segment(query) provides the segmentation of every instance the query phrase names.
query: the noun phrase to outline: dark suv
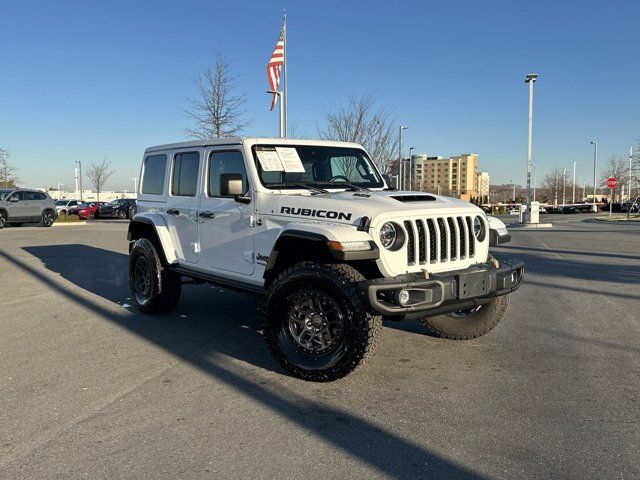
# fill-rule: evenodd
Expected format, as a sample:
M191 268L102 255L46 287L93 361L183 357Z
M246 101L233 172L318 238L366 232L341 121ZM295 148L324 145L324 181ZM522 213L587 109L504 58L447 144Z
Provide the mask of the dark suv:
M135 207L136 201L135 199L116 199L105 205L102 205L100 208L99 214L101 218L110 217L114 217L122 219L127 219L130 215L130 211L131 207Z
M49 195L42 191L25 189L8 189L4 190L0 190L0 230L8 223L16 228L27 222L40 222L43 226L50 227L57 217L55 202Z

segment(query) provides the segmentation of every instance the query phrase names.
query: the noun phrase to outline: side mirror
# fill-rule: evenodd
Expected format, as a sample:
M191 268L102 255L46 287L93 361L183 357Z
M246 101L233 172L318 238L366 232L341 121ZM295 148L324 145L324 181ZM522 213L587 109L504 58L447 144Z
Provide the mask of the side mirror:
M240 203L247 203L250 201L250 197L242 195L245 194L243 177L241 174L230 173L226 174L221 174L220 179L220 196L233 197Z

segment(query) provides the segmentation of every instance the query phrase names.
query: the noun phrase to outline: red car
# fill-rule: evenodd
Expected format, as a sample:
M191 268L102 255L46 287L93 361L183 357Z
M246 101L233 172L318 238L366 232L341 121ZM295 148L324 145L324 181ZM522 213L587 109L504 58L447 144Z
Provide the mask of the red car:
M88 219L99 218L100 205L106 205L106 202L85 202L75 207L71 208L69 211L69 215L76 215L83 220Z

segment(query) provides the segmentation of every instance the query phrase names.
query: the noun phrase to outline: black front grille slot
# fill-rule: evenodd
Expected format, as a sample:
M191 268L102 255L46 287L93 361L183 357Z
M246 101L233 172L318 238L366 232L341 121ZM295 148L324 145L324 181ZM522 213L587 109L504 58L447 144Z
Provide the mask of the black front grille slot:
M424 224L422 220L417 220L416 225L418 237L418 259L420 264L426 263L426 246L425 229Z
M465 258L467 254L466 249L466 244L467 244L465 236L465 228L464 221L462 217L457 217L457 223L459 230L460 257L461 259Z
M415 242L414 233L411 221L405 221L404 225L407 232L407 261L409 265L415 264Z
M447 223L449 227L450 233L450 256L451 260L457 259L456 252L457 242L456 231L453 218L448 216Z
M436 250L437 246L436 241L436 231L433 219L427 219L427 225L429 236L429 253L430 251L429 258L430 262L436 262L436 254L437 254Z
M446 229L444 219L438 217L437 221L440 232L440 257L441 261L447 261L447 246Z
M470 258L474 256L475 252L475 236L473 226L473 221L472 217L466 217L466 221L468 228L469 250L469 256Z

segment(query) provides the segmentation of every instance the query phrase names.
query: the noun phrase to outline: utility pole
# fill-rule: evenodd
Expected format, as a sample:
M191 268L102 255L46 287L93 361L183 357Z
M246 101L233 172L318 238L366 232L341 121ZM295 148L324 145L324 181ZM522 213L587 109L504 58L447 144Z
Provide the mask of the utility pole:
M137 187L137 179L138 181L137 177L133 177L132 179L134 182L134 191L136 194L136 196L138 192Z
M583 192L582 197L585 202L586 202L586 180L583 180Z
M632 193L631 189L632 181L632 168L633 150L633 146L629 146L629 175L628 190L629 192L628 197L628 201L631 201L631 197Z
M82 201L83 200L83 196L82 175L82 168L81 161L75 161L76 165L77 165L76 176L76 191L79 191L80 200Z
M399 182L398 189L403 191L404 181L404 173L402 153L402 137L403 131L409 127L401 125L399 128L399 159L398 168Z
M533 173L533 201L536 201L536 163L532 163Z
M526 223L531 223L531 217L530 213L531 203L531 180L532 158L532 141L533 119L533 102L534 84L539 74L531 73L526 75L525 83L529 85L529 101L528 124L528 139L526 179L526 204L528 213Z
M566 200L566 173L567 169L565 168L563 168L562 184L563 188L562 199L562 204L564 207Z
M572 199L572 203L575 203L576 185L576 164L581 163L583 162L574 161L573 164L573 188Z
M409 190L413 190L413 175L412 162L413 150L415 150L415 147L410 147L409 152L410 153L409 158Z
M597 161L597 143L598 142L594 141L589 142L594 145L594 166L593 173L594 171L593 178L594 185L593 188L594 188L593 193L594 191L593 198L593 211L597 213L596 201L596 197L597 179L596 175Z

